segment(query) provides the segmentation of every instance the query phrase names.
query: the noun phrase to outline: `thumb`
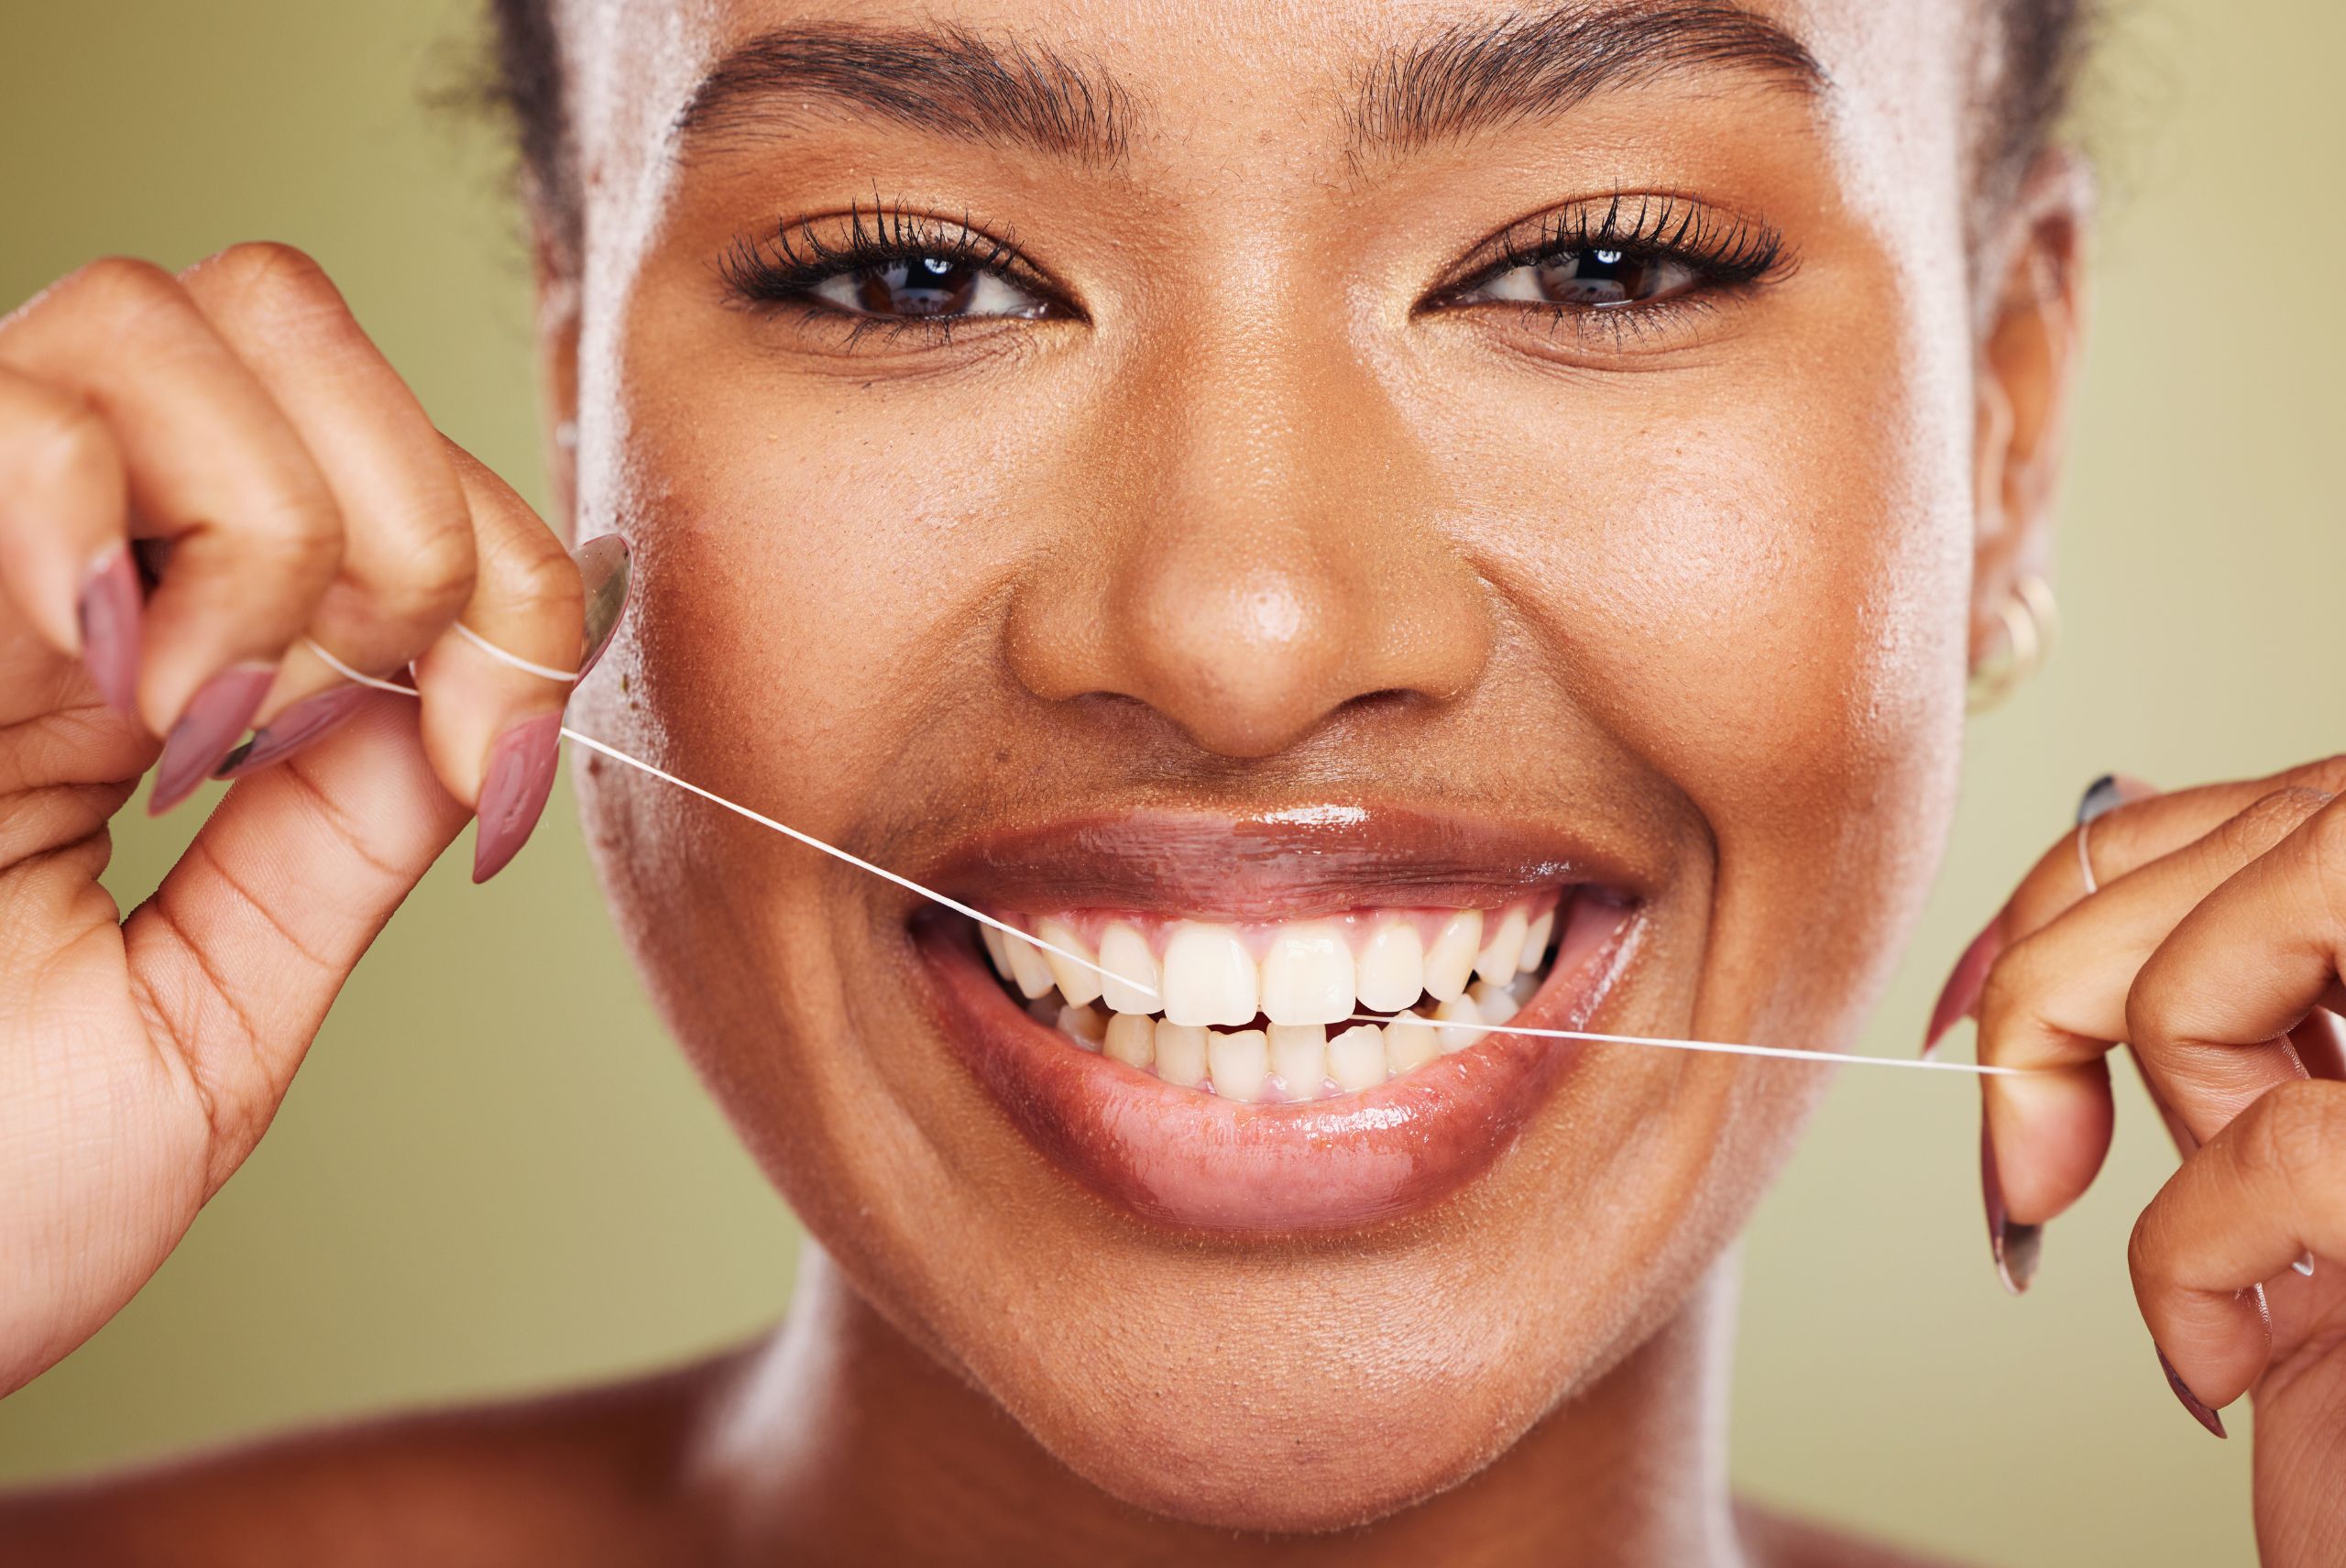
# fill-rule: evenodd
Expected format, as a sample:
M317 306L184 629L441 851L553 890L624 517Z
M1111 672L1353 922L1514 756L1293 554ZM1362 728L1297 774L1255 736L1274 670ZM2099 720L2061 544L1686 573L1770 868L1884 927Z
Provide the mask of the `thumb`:
M412 699L379 693L334 735L293 758L237 782L154 894L124 925L124 941L134 994L181 1055L212 1127L207 1192L217 1189L246 1157L265 1130L344 981L390 916L470 816L441 785L423 756Z

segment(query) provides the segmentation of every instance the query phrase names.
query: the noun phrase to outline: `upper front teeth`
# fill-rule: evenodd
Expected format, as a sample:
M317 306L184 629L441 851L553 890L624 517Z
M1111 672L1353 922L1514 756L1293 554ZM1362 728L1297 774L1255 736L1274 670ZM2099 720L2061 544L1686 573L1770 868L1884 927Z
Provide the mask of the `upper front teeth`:
M1493 911L1391 911L1248 926L1186 919L1165 923L1078 914L1016 922L1034 942L981 927L989 958L1045 1022L1054 1022L1078 1043L1175 1083L1211 1087L1228 1098L1258 1099L1276 1089L1290 1099L1367 1087L1480 1037L1472 1025L1505 1023L1532 989L1557 927L1557 898L1552 894ZM1387 1027L1364 1023L1335 1028L1361 1010L1399 1015Z

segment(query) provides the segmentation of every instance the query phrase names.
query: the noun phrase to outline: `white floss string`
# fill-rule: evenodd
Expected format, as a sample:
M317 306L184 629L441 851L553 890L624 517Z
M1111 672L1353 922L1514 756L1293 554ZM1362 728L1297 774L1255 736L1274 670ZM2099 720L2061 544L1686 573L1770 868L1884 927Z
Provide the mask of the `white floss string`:
M1046 941L1000 919L674 774L565 725L559 731L567 740L718 806L749 820L1003 934L1155 998L1159 992L1077 953ZM1445 1020L1440 1026L1486 1033L1804 1062L1813 1065L1861 1065L1985 1077L2026 1075L2028 1069L1946 1060L1862 1056L1788 1047ZM513 656L458 622L455 629L482 651L516 668L565 684L573 684L576 677ZM417 696L414 689L354 671L311 640L307 645L329 667L358 685L411 697ZM1355 1014L1344 1021L1381 1025L1392 1022L1389 1016Z

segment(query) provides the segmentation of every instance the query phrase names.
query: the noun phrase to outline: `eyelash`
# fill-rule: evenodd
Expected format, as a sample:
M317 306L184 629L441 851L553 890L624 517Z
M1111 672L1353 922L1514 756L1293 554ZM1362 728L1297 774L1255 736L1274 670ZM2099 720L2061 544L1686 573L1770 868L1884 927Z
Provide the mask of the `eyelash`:
M1464 280L1442 291L1431 302L1435 308L1472 308L1498 304L1562 325L1609 331L1617 339L1652 330L1686 312L1710 308L1718 298L1788 272L1792 260L1781 235L1764 225L1669 194L1616 194L1607 201L1551 212L1499 236L1497 258L1474 269ZM1616 251L1640 260L1677 263L1695 275L1692 288L1661 300L1592 306L1524 302L1475 302L1463 298L1516 269L1541 265L1574 252Z
M1791 260L1781 236L1766 225L1674 196L1617 194L1602 204L1586 203L1540 215L1499 236L1496 257L1428 301L1436 310L1503 306L1562 329L1607 331L1618 341L1653 330L1787 270ZM767 237L738 239L718 260L719 276L742 302L756 308L787 308L843 334L850 348L876 334L893 341L913 333L942 345L965 318L864 316L815 299L813 289L841 275L877 270L927 258L992 275L1040 300L1050 316L1073 315L1061 296L1020 261L1014 246L970 225L877 203L850 208L845 236L827 238L811 219L780 225ZM1593 305L1465 298L1512 270L1595 249L1684 267L1694 276L1692 287L1659 300Z
M789 308L843 333L850 347L877 334L892 340L910 332L947 343L962 319L948 315L893 318L856 314L814 299L813 289L843 274L875 271L917 258L933 258L997 277L1041 301L1053 316L1071 314L1059 294L1022 264L1014 247L962 222L950 222L886 204L850 208L845 236L828 239L811 220L782 225L768 237L737 239L718 261L719 276L743 302L757 308Z

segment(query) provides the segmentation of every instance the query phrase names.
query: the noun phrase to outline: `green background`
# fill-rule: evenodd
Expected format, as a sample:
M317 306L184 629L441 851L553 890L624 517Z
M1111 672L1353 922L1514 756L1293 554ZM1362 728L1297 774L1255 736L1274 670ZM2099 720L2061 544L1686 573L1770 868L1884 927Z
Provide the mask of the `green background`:
M772 1321L790 1283L794 1228L664 1039L602 914L565 794L516 868L477 891L455 856L431 876L354 978L265 1143L148 1288L92 1343L0 1408L0 1483L104 1466L347 1413L542 1389L692 1356ZM2346 576L2346 534L2334 472L2346 411L2332 365L2346 328L2346 213L2331 160L2346 126L2332 72L2346 51L2346 9L2321 0L2143 0L2123 13L2089 119L2111 187L2060 584L2070 635L2045 677L1977 728L1955 847L1920 938L1866 1046L1908 1053L1945 967L2098 773L2121 768L2168 784L2265 770L2341 747L2341 639L2331 604ZM2247 1563L2248 1443L2210 1442L2173 1402L2132 1307L2121 1254L2128 1225L2171 1162L2148 1116L2128 1114L2105 1179L2050 1233L2041 1282L2025 1300L2006 1299L1989 1269L1975 1190L1975 1095L1959 1079L1849 1070L1750 1234L1733 1444L1739 1481L1758 1496L1985 1562L2043 1564ZM536 476L527 279L492 137L425 101L461 72L475 14L470 4L119 0L97 5L12 5L0 27L0 307L98 253L126 251L180 265L239 238L283 238L317 255L445 430L528 488ZM125 817L113 884L140 897L192 828L186 812L160 826Z

